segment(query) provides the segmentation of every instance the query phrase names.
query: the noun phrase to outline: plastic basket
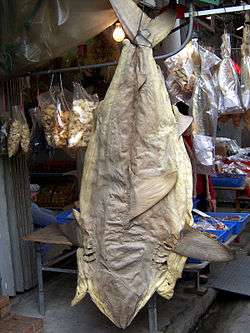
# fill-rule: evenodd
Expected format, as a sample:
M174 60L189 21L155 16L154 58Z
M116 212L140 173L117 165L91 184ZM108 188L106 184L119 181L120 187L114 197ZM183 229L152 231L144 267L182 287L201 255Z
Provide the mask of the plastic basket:
M221 187L235 187L235 188L239 187L243 187L245 183L246 179L246 175L231 175L229 176L227 175L218 174L216 175L211 176L211 179L214 186Z
M207 214L216 218L227 224L233 225L233 234L239 234L246 226L249 220L250 214L246 213L209 213L211 212L207 213ZM229 221L223 221L224 218L229 216L230 218L231 216L231 220ZM234 220L233 218L236 217L240 217L240 220Z
M72 209L65 211L64 212L57 215L56 218L58 224L68 224L75 220L74 214ZM78 209L77 209L78 211L80 210Z

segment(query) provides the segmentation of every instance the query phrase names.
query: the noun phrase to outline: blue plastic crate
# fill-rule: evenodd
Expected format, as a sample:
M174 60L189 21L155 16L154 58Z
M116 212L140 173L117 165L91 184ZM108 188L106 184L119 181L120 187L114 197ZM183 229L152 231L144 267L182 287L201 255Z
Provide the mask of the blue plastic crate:
M75 220L74 214L72 209L65 211L57 215L56 218L58 224L68 224ZM80 210L78 209L77 209L78 211Z
M233 227L233 234L239 234L246 226L249 220L250 214L246 213L209 213L211 212L207 213L207 214L216 218L226 224L231 224ZM229 215L232 219L229 221L223 221L223 218L228 217ZM239 220L235 220L232 218L240 216L242 218Z
M212 175L211 178L213 185L219 187L243 187L245 183L246 179L246 175L236 175L228 176L220 174L216 174L218 175Z

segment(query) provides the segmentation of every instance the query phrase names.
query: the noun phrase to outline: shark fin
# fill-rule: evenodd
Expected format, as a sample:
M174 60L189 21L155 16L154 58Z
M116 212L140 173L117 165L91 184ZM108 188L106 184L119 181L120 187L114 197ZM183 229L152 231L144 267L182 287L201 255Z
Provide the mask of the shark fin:
M130 215L132 219L146 211L152 207L165 197L171 190L174 186L176 182L177 178L177 172L175 171L170 174L163 176L154 177L146 179L143 179L139 182L134 184L134 193L133 202L131 206Z
M184 231L184 234L174 247L172 251L178 254L186 257L190 257L211 262L226 262L232 260L234 257L232 250L217 241L217 240L209 238L205 233L190 228L190 229Z

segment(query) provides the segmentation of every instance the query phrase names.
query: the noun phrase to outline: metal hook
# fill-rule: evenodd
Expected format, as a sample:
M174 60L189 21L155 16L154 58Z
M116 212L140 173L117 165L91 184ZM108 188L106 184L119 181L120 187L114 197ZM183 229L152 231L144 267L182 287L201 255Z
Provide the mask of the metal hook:
M54 72L51 77L51 79L49 91L52 91L53 84L54 78Z

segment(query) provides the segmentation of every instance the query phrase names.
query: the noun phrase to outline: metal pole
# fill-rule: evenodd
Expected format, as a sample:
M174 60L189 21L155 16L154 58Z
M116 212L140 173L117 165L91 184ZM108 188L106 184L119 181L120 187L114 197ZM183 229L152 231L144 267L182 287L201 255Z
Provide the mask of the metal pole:
M42 316L46 315L45 314L45 304L44 293L43 274L43 268L42 259L41 244L39 243L37 244L36 245L36 257L37 267L38 285L38 297L39 311Z
M198 17L215 15L233 13L238 12L249 11L250 9L250 5L249 5L245 4L247 5L234 6L219 8L212 9L208 10L195 11L193 14L194 17ZM187 18L191 16L189 12L188 12L184 14L184 17Z
M148 311L149 329L149 333L157 333L158 331L157 314L157 297L156 292L149 301L148 304Z

